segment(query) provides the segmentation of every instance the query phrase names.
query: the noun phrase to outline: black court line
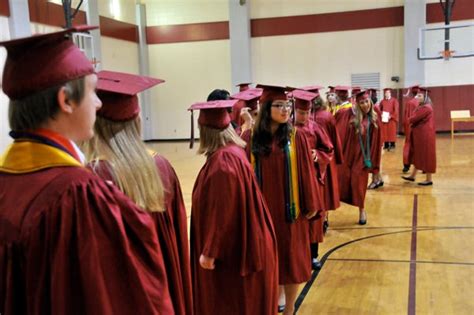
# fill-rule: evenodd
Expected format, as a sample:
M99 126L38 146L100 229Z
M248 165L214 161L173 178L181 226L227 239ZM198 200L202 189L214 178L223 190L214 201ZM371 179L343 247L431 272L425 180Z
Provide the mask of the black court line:
M418 210L418 195L414 195L413 209L412 226L411 243L410 266L409 282L408 299L408 309L407 311L408 315L416 315L416 263L415 263L417 255L417 222L418 216L417 218Z
M310 279L306 284L297 299L295 303L295 313L297 312L303 301L317 277L319 273L323 268L325 263L330 255L334 252L348 245L365 240L382 236L398 234L404 233L411 232L411 228L410 230L406 230L377 234L356 239L343 243L331 249L323 255L320 261L322 266L320 270L314 271Z
M328 258L327 261L333 261L354 262L368 262L395 263L412 263L412 261L410 260L397 260L375 259L365 259L345 258ZM419 264L435 264L456 265L461 265L474 266L474 261L473 263L469 262L457 262L435 261L424 261L416 260L418 261L414 261L414 263Z
M335 230L339 231L344 230L366 230L385 229L389 230L398 229L410 229L413 227L409 226L376 226L374 227L337 227L328 229L328 231L331 230ZM417 226L417 230L424 229L474 229L474 226Z
M411 226L369 226L365 227L342 227L330 228L330 230L338 231L355 230L392 230L407 229L411 229ZM418 225L416 229L418 230L423 229L454 229L458 230L465 229L474 229L474 226L445 226L425 225Z
M323 268L325 263L329 258L330 255L336 251L348 245L365 240L384 236L391 235L413 232L413 229L405 229L405 230L376 234L352 240L341 244L331 249L323 255L320 261L322 266L321 270L314 271L309 281L305 284L295 303L295 315L298 310L320 272ZM467 229L474 229L474 227L468 226L462 227L419 227L415 230L419 232L428 231L444 230Z

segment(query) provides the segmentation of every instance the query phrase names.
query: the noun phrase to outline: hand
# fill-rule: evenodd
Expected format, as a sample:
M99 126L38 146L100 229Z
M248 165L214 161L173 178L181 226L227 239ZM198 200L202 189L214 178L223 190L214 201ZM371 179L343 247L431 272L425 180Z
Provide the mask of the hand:
M206 255L201 254L200 259L199 257L199 262L202 268L205 269L210 270L214 270L215 268L215 259L210 257L204 256Z
M249 113L250 109L249 107L245 107L241 109L240 116L244 122L245 123L247 123L251 125L253 124L253 119L251 114Z
M316 150L314 149L311 150L312 157L314 162L317 162L318 161L318 157L316 153Z
M306 218L309 219L313 218L318 212L319 211L313 211L309 213L307 215L306 213Z

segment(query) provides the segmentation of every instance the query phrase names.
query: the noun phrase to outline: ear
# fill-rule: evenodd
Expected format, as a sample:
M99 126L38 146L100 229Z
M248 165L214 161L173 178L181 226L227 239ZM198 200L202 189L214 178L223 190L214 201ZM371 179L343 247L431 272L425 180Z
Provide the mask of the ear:
M70 101L67 96L66 92L66 88L64 86L60 88L57 94L57 98L60 110L60 111L65 113L70 114L73 112L73 107Z

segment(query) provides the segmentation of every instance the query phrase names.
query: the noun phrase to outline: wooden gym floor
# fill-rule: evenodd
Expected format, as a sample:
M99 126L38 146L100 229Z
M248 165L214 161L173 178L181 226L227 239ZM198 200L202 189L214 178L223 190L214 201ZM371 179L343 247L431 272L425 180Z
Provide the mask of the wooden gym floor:
M454 140L445 134L437 136L437 173L433 176L434 186L424 187L401 180L403 137L398 139L396 150L383 153L383 176L385 183L383 187L367 192L366 207L369 223L365 226L357 226L358 214L357 208L345 205L329 214L330 227L324 241L320 246L320 260L324 263L320 273L314 273L311 281L301 287L301 293L297 301L298 314L474 314L474 136L469 134L456 136ZM191 208L191 194L196 176L205 159L196 155L195 149L189 150L186 142L161 142L147 144L169 159L179 176L188 213ZM418 174L417 181L424 181L424 174Z

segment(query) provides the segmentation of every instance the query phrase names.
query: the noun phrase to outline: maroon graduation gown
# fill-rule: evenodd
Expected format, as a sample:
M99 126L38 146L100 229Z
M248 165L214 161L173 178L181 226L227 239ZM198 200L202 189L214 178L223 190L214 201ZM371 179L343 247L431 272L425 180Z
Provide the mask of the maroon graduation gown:
M319 109L313 113L314 120L326 133L330 138L334 151L334 157L330 161L328 168L327 167L323 193L326 206L326 210L335 210L340 206L340 202L338 178L337 171L337 165L342 164L343 160L341 141L336 126L336 121L333 115L329 112L323 109Z
M197 177L192 197L191 232L191 250L194 304L195 315L222 314L228 315L235 314L275 314L277 309L278 289L277 271L278 267L276 239L270 214L250 165L246 158L245 151L236 145L231 144L220 148L209 157ZM201 254L215 259L215 270L207 270L200 267L199 260Z
M385 111L390 113L390 118L388 123L382 122L381 117L379 117L379 123L381 130L383 142L396 142L397 130L397 126L399 118L399 104L396 98L391 97L390 100L384 99L380 102L379 107L381 112Z
M363 208L367 189L369 169L364 166L364 159L359 141L359 136L351 122L354 117L353 110L349 108L337 112L335 116L338 130L344 140L342 141L344 159L344 163L338 167L338 175L341 201L358 207ZM378 129L371 123L370 134L371 152L372 170L378 170L380 165L381 155L380 121L378 116L377 121ZM364 146L366 145L367 127L368 120L366 116L362 123L362 139Z
M269 208L274 225L277 238L278 247L279 281L281 285L302 283L308 281L311 275L311 265L307 262L311 261L309 233L309 222L304 215L317 209L316 205L318 204L316 191L315 172L311 155L310 145L304 133L297 131L295 137L297 157L298 173L300 196L300 207L302 212L297 220L292 223L287 222L285 215L285 188L284 153L275 140L272 145L272 152L267 156L260 156L262 178L261 189ZM247 143L247 152L250 157L250 132L246 131L242 136Z
M192 292L191 277L187 231L187 217L179 181L173 168L169 162L163 157L154 153L154 159L163 184L165 195L165 212L148 212L153 219L163 255L168 282L168 286L174 310L176 314L192 314ZM101 160L100 163L94 166L94 170L102 179L113 181L113 178L108 170L107 162Z
M416 168L427 173L436 173L436 136L435 132L433 108L430 104L427 104L416 108L409 120L411 125L411 135L410 164L414 164Z
M323 227L325 215L324 211L328 208L324 199L325 194L323 194L325 187L326 176L329 163L332 158L333 160L334 152L333 147L331 142L325 131L321 129L316 122L310 120L304 125L300 124L296 124L299 130L305 133L307 137L312 149L316 150L317 161L314 165L316 173L316 186L318 189L318 200L317 209L323 210L319 218L309 221L310 243L319 243L323 242L324 236L324 232Z
M403 150L403 164L406 165L410 165L410 160L409 155L410 157L411 137L411 129L410 122L409 120L417 106L418 106L418 102L416 98L413 97L406 102L404 110L404 115L403 124L404 128L405 140Z
M174 314L168 291L162 255L153 223L149 215L140 209L113 185L108 184L85 168L74 166L44 168L38 171L20 174L0 173L0 311L1 315L37 314Z

